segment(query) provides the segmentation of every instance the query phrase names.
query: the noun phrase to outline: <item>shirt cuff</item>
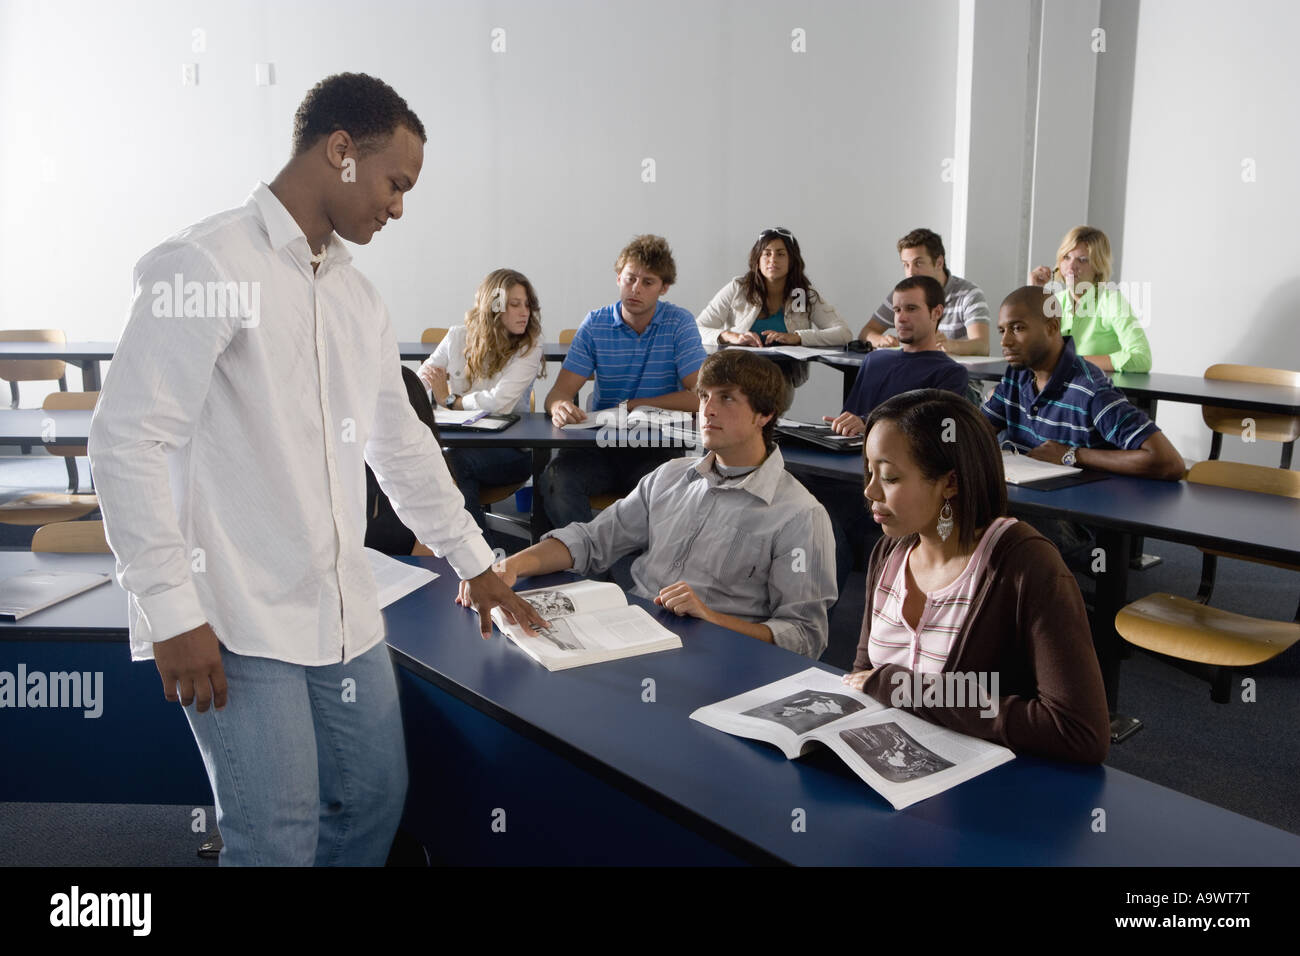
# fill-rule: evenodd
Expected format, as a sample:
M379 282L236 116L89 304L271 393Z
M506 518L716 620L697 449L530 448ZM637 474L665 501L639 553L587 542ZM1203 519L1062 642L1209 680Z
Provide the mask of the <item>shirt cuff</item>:
M494 559L494 553L480 534L475 534L453 549L447 551L444 556L460 579L465 580L479 575L491 567Z
M800 627L789 620L770 619L760 622L772 632L773 641L775 645L799 654L805 654L806 650L804 638Z
M585 574L590 556L587 536L583 534L572 524L563 528L554 530L543 535L541 540L553 538L559 541L568 549L573 561L573 569L580 574Z
M148 627L150 640L156 643L177 636L207 623L207 615L203 612L193 580L186 580L182 585L146 596L136 596L136 601Z

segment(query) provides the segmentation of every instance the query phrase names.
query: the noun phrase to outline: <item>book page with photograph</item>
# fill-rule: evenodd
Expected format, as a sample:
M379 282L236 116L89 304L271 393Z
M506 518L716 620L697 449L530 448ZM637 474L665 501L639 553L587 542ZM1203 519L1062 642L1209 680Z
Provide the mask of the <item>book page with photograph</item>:
M955 732L907 712L890 708L881 713L866 715L814 735L828 745L856 773L897 810L949 789L1014 758L1014 753L1003 746Z
M843 685L839 676L813 668L695 711L690 717L726 733L767 742L780 749L791 760L819 745L829 746L860 778L898 810L944 791L1014 758L1013 752L999 745L954 732L910 713L884 705Z
M550 670L558 670L682 646L680 638L664 627L640 606L628 606L624 592L615 584L581 580L572 584L520 592L552 626L531 638L517 626L506 622L498 607L492 611L492 617L498 628L523 650Z
M810 668L787 678L694 711L691 718L728 733L760 740L779 747L787 758L794 759L818 745L817 741L806 737L811 731L863 713L876 713L886 709L874 699L846 687L837 675L815 668Z

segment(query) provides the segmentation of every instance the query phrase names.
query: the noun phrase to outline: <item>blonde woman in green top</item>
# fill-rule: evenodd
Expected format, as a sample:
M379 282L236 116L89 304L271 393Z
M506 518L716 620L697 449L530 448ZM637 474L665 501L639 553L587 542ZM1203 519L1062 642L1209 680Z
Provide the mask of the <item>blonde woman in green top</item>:
M1139 319L1114 283L1109 282L1112 260L1110 242L1103 231L1087 226L1078 226L1068 232L1058 248L1056 267L1039 266L1030 273L1030 283L1042 287L1056 286L1061 312L1061 334L1073 336L1076 353L1103 371L1149 372L1152 364L1150 346Z

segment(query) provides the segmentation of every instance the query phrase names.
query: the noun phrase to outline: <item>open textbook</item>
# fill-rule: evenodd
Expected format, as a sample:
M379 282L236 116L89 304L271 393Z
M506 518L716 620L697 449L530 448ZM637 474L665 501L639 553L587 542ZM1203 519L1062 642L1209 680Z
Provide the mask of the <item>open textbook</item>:
M787 678L694 711L691 718L724 732L773 744L792 760L820 744L829 747L862 779L898 810L951 788L1014 758L1014 753L1005 747L948 730L905 711L884 707L879 702L844 685L838 676L813 667Z
M506 623L499 607L492 610L492 618L497 627L523 650L548 669L552 671L681 647L681 638L664 627L640 606L629 606L621 588L617 584L584 580L561 586L519 592L552 626L535 637L529 637L517 626Z

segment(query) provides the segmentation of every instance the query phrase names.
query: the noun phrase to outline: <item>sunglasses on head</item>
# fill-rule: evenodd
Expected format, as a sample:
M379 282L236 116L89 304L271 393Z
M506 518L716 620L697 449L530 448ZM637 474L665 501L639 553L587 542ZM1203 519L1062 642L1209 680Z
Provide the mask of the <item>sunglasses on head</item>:
M782 228L770 228L762 231L759 237L760 241L767 238L775 236L781 236L793 241L795 238L791 232Z

